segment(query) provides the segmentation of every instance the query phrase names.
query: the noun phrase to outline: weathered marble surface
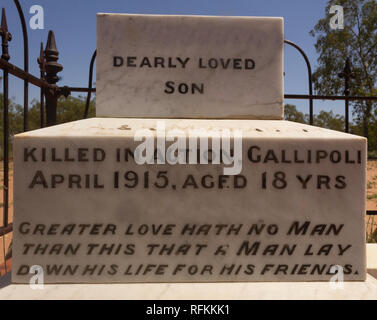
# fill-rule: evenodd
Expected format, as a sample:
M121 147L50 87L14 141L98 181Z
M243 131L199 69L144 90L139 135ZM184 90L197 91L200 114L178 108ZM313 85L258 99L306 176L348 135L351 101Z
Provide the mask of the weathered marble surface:
M30 274L18 274L22 265L40 265L45 269L45 282L91 282L95 283L116 282L301 281L329 280L333 275L310 273L316 263L327 270L333 263L353 270L345 276L345 280L364 280L366 268L365 259L365 208L366 140L360 137L286 121L230 120L166 120L166 130L173 128L186 131L193 128L238 129L243 131L242 174L247 180L246 188L234 188L231 176L220 189L218 179L223 174L222 165L137 165L132 160L116 162L116 148L134 148L137 143L132 140L135 130L142 128L155 132L157 119L113 119L97 118L74 122L17 135L15 139L15 192L13 282L29 282ZM238 233L216 235L213 228L208 235L179 234L185 224L220 224L241 226ZM158 252L148 255L147 248L149 244L184 245L208 245L197 256L192 248L185 256L174 251L169 255ZM125 235L126 229L132 224L133 231L146 223L150 232L154 223L156 232L160 225L174 224L171 235ZM93 188L93 177L87 190L83 181L81 189L67 187L68 174L83 175L99 175L97 184L103 184L105 188ZM77 161L79 148L89 148L88 158L92 158L92 148L101 148L107 153L104 161ZM113 177L118 170L121 178L126 171L136 171L139 180L136 188L124 188L125 183L132 185L132 181L120 180L119 188L114 188ZM130 264L134 272L139 264L168 265L161 274L155 274L155 268L145 274L124 275ZM20 226L25 223L46 225L61 224L47 234L40 235L40 229L33 235L20 233L29 225ZM87 228L83 235L77 235L77 228L72 235L53 235L62 230L63 224L90 224L91 234ZM56 148L56 157L64 157L64 148L69 148L68 158L74 161L40 162L42 145L47 150L47 157L51 159L52 148ZM62 265L65 271L67 265L78 266L74 275L47 275L48 265ZM268 234L265 229L259 234L246 235L252 224L277 224L277 234ZM122 251L99 254L97 247L88 255L88 245L122 245ZM81 245L76 254L50 251L52 244ZM310 226L306 235L286 234L296 220L300 225L309 220ZM252 146L258 146L267 163L255 163L250 161L248 152ZM287 186L281 189L272 187L274 174L279 171L284 172ZM246 241L250 245L261 242L257 252L235 254ZM35 245L25 255L25 244L50 244L45 254L35 253ZM44 174L48 188L44 188L41 183L29 187L38 170ZM161 185L164 179L156 177L160 171L167 171L169 182L165 188L155 188L155 183ZM63 174L65 181L51 189L52 174ZM213 175L214 188L205 188L201 183L201 178ZM341 152L341 160L337 163L331 162L329 156L333 150ZM190 174L195 178L199 188L183 185ZM116 233L103 235L106 224L116 224ZM232 275L219 274L221 268L235 264ZM37 148L35 153L36 163L29 154L25 163L25 148ZM219 245L225 246L226 255L213 255ZM199 273L190 275L187 268L193 264L199 267ZM293 160L294 149L298 152L298 160L307 159L302 163L286 163ZM284 244L296 247L291 255L281 249ZM281 270L275 274L277 266L286 264L289 269L286 275ZM275 244L279 249L272 255L263 251ZM312 175L304 189L297 175L303 178ZM94 274L82 274L88 265L96 268ZM127 244L135 244L135 253L127 255ZM262 189L262 175L267 172L267 189ZM144 172L149 172L149 187L145 188ZM171 275L179 263L185 265L176 275ZM268 150L273 150L278 159L267 157ZM263 276L260 272L269 264L273 265ZM312 153L311 164L305 156L309 149ZM329 177L328 184L324 183L318 176ZM251 159L257 159L259 153L254 149ZM200 274L206 264L212 269ZM339 255L339 245L345 250L343 255ZM324 233L320 235L321 224L325 226ZM340 230L337 236L331 226ZM91 229L94 224L102 224L96 229ZM318 157L327 153L325 160ZM303 268L301 274L297 274L299 268ZM324 252L325 247L332 250Z
M233 299L242 300L270 300L274 299L285 300L377 300L377 279L368 274L365 282L343 282L343 288L333 289L327 282L287 282L231 283L173 283L139 284L46 284L43 290L32 290L29 285L11 284L10 273L6 276L0 278L0 300L21 300L30 299L63 300L90 300L94 299L129 300L192 300L229 300ZM370 256L371 249L367 251L367 258L377 258ZM369 249L372 245L368 243L367 248ZM376 249L373 254L377 254Z
M99 13L98 18L97 45L96 110L99 117L198 118L283 119L283 18L243 17L177 16L163 15L135 15ZM188 93L180 94L178 88L179 83L189 84ZM195 94L191 94L191 83L196 83L202 93L195 89ZM172 84L165 86L168 81L174 82L175 93L171 93ZM114 57L121 57L116 59L115 64L122 66L114 67Z
M367 244L366 250L367 256L367 265L368 269L376 269L377 271L377 244Z
M283 299L290 300L303 299L356 300L377 299L377 279L368 274L365 282L344 282L343 288L333 289L327 282L312 282L292 283L286 282L274 283L270 282L258 283L181 283L139 284L68 284L55 284L45 285L43 290L33 290L27 285L11 285L10 273L4 277L0 278L0 300L31 299L128 299L136 300L147 299L155 300L160 299L226 299L254 300L271 299ZM376 270L377 266L377 244L367 244L367 270Z
M239 300L270 300L274 299L281 300L377 300L377 280L368 274L366 282L345 282L343 289L332 289L328 282L288 282L230 283L158 283L152 284L148 283L128 284L55 284L45 285L45 290L33 290L27 285L12 284L0 290L0 300L9 300L37 299L56 300L83 300L101 299L108 300L204 300L228 300L232 299Z

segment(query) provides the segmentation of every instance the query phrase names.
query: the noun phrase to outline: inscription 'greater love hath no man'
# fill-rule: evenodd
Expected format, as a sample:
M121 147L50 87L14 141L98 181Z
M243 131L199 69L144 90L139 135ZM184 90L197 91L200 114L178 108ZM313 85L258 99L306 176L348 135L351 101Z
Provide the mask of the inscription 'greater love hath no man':
M249 71L255 69L255 61L250 58L204 58L200 57L195 59L190 57L161 57L157 56L151 57L146 56L142 57L132 56L113 56L113 66L116 67L139 68L160 69L191 69L195 68L199 69L220 70L244 70ZM169 94L177 93L184 94L204 94L204 83L191 83L181 82L177 83L174 81L166 81L164 84L164 93Z
M204 255L216 257L231 255L241 256L280 257L285 256L292 257L296 255L307 257L346 256L351 254L353 245L349 243L343 244L336 241L332 243L329 239L326 243L317 244L313 237L319 236L328 237L333 236L337 241L344 228L344 224L314 224L309 221L292 221L289 225L282 227L274 223L266 224L261 222L249 224L198 224L184 223L179 225L175 224L141 224L117 225L113 223L97 224L85 223L63 224L59 223L45 224L22 221L19 225L18 232L23 235L33 235L36 242L26 241L22 247L22 256L64 256L72 258L79 255L90 256L112 257L133 256L140 252L151 259L155 257L200 257ZM211 276L215 274L224 275L232 275L244 274L250 276L257 273L264 275L271 273L277 275L333 274L330 263L308 263L302 264L268 263L258 266L252 263L244 264L208 264L175 262L166 260L167 263L144 263L140 264L129 261L108 265L99 263L83 265L69 263L64 265L52 263L46 265L46 271L48 275L52 274L66 276L78 274L83 276L104 275L111 277L119 273L125 276L132 276L153 274L160 275L169 274L176 277L185 272L191 276L198 274ZM64 243L52 241L48 243L38 242L38 236L48 236L51 240L58 236L69 236L76 237L77 242ZM285 243L269 243L257 237L264 234L274 237L281 233L286 235ZM151 238L158 236L165 240L174 235L185 236L186 241L174 243L157 242ZM210 245L207 241L203 241L203 237L224 237L228 239L227 244ZM355 266L348 263L344 265L344 274L358 273ZM18 276L28 274L29 266L23 263L17 271ZM311 236L313 243L302 245L299 237ZM142 244L137 242L135 236L151 240ZM122 237L120 242L114 242L113 236L118 234ZM79 240L90 236L90 243L84 243ZM101 242L95 237L101 235ZM239 236L236 241L235 236ZM292 242L288 241L290 237Z

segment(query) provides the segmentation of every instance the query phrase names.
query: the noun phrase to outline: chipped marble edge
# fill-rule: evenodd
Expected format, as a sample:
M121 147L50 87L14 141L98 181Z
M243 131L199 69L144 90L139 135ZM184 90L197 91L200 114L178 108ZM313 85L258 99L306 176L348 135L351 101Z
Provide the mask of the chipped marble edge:
M313 140L317 139L346 140L360 140L366 143L367 139L361 136L309 125L285 120L254 120L244 119L240 120L234 119L221 119L217 120L199 119L185 119L153 118L89 118L70 122L17 134L14 136L15 140L30 138L54 138L61 137L88 138L92 137L99 138L116 138L131 137L136 132L131 128L126 130L121 127L128 126L127 121L131 122L152 121L164 121L172 123L176 122L175 128L184 130L190 127L191 129L193 120L198 123L202 122L204 127L211 129L217 128L216 126L221 123L230 123L231 129L239 129L236 125L238 121L251 124L255 121L254 125L262 124L264 122L276 126L282 125L284 127L271 129L289 130L295 127L299 127L306 133L301 136L297 135L298 132L279 132L279 136L276 132L262 131L260 133L257 127L243 129L245 135L244 138L271 139L282 139ZM150 129L150 123L147 123L145 126L136 128ZM118 122L111 127L107 124L113 120ZM258 135L251 135L250 132L255 134L254 130L258 131ZM321 134L329 134L327 137ZM121 120L126 123L120 124ZM305 129L315 131L305 131ZM223 128L219 125L218 129ZM93 129L101 131L94 131Z
M174 300L193 299L197 300L208 299L218 300L223 299L238 299L242 300L255 299L284 299L288 300L305 299L326 299L330 300L343 299L351 300L364 299L377 299L377 280L368 274L366 282L345 282L343 288L331 289L329 282L290 282L230 283L171 283L117 284L46 284L43 290L31 290L28 285L10 284L10 274L0 279L0 299L13 299L17 300L28 299L105 299L134 300L143 299L150 300L159 299Z
M191 18L217 18L222 19L220 18L230 19L237 18L235 19L249 20L253 19L254 20L265 20L280 21L284 21L284 17L264 16L238 16L228 15L230 16L222 15L197 15L199 14L194 15L170 14L148 14L126 13L111 13L99 12L95 15L100 16L129 16L134 17L138 16L145 17L170 17L179 18L184 17Z

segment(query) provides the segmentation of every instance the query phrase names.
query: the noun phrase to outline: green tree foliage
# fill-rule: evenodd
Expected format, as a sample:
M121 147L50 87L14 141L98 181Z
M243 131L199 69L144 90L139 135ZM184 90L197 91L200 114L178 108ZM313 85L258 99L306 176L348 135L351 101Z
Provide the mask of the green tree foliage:
M333 111L328 112L324 111L320 111L319 114L314 116L314 125L320 127L344 132L345 128L345 121L344 116L340 116L339 114L334 115Z
M325 12L325 17L318 22L310 33L316 40L315 47L319 55L318 62L318 66L313 75L314 86L317 93L327 95L344 94L344 80L338 76L343 70L347 58L350 59L352 70L355 75L355 79L351 81L351 95L376 95L377 71L377 3L375 0L329 0ZM358 101L352 103L356 124L362 126L362 134L369 138L374 129L376 121L376 102L368 101ZM341 5L344 9L344 29L332 30L329 24L332 15L328 13L331 5ZM369 147L376 149L375 139L369 140Z
M8 101L8 117L9 135L12 140L13 135L22 132L23 123L22 110L22 106L14 103L10 98ZM3 130L4 126L4 97L2 93L0 93L0 138L1 154L2 154L3 150L3 146L4 134ZM3 156L1 155L0 158Z
M83 97L61 97L58 99L57 116L57 124L83 119L86 99ZM9 106L8 112L9 122L10 147L12 151L12 141L14 135L23 132L23 106L15 103L10 99L8 104ZM34 130L40 128L40 101L33 100L29 109L28 115L29 119L29 130ZM4 109L3 94L0 94L0 145L2 151L4 143L3 140L4 135L3 131L4 125L3 117ZM88 117L95 117L95 98L90 103ZM0 158L2 159L2 152L1 150Z
M320 111L319 114L315 115L314 114L313 125L328 129L340 131L344 131L344 117L338 114L334 115L332 111L329 112L325 111ZM309 124L309 115L298 111L295 105L286 104L284 108L284 114L285 120Z
M301 112L297 110L296 106L291 104L286 104L284 107L284 116L285 120L302 123L306 123L305 115Z
M83 119L85 108L85 103L86 99L83 97L76 98L71 96L67 98L61 96L58 101L57 120L58 125L59 124L77 120ZM89 109L88 118L95 117L95 100L92 100L90 104Z

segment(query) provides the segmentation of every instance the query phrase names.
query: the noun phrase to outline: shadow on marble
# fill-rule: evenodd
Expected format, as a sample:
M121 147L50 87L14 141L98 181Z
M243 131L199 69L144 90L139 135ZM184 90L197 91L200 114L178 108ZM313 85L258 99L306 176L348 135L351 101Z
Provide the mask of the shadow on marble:
M377 269L367 269L367 273L373 277L377 279Z
M0 289L1 289L10 285L11 285L11 272L8 272L8 273L0 278Z

